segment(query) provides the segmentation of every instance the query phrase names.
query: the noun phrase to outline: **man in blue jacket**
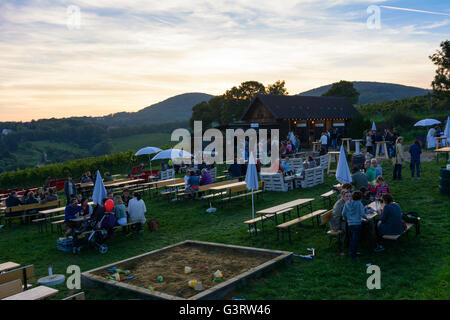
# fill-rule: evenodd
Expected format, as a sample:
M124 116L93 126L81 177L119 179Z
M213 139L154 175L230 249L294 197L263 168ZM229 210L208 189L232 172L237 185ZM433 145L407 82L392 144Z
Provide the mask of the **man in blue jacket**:
M411 169L411 176L414 181L414 176L415 170L417 173L417 179L421 180L420 179L420 157L422 152L421 148L420 143L418 140L414 140L416 141L410 146L409 151L409 152L411 156L411 165L410 163Z

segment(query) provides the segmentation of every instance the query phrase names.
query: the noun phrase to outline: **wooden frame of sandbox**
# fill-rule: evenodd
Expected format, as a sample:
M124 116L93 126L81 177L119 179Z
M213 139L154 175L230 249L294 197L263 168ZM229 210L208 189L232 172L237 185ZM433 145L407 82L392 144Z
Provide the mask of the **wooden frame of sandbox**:
M235 288L239 284L245 284L248 278L259 276L263 271L273 267L281 262L290 263L292 258L293 252L272 250L258 248L230 245L218 243L187 240L181 242L162 248L107 265L87 271L82 273L81 277L83 286L87 286L104 285L106 288L115 289L119 288L131 291L136 294L149 298L167 300L210 300L223 298L227 293ZM225 248L247 252L269 254L275 256L271 259L264 263L228 280L218 284L187 299L155 291L150 291L144 288L129 284L112 280L108 280L104 278L94 274L94 272L112 267L119 264L127 262L150 255L159 253L162 251L182 245L199 245Z

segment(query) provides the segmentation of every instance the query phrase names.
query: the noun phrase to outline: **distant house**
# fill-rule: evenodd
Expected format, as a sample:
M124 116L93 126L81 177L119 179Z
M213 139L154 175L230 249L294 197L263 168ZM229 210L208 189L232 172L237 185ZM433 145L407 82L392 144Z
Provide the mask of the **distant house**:
M242 115L240 123L232 123L228 125L229 128L238 127L244 128L273 129L279 129L280 139L286 136L290 130L298 135L301 141L302 145L310 144L311 141L319 139L322 132L335 128L345 135L345 129L348 123L348 120L357 114L357 110L353 107L350 101L345 98L333 97L295 96L271 95L266 95L258 94L250 104L246 111Z

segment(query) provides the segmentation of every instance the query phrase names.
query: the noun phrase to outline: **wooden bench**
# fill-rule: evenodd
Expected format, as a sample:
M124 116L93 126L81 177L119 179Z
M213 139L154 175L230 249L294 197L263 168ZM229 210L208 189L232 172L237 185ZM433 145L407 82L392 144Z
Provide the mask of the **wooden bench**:
M80 292L80 293L75 294L67 297L61 300L85 300L85 294L84 292Z
M65 216L65 214L61 214L61 215L47 217L35 219L31 221L37 224L38 226L38 230L39 232L43 232L43 227L45 226L46 231L49 229L47 228L48 224L47 222L48 222L52 219L57 219L64 218Z
M49 297L54 295L54 294L58 293L58 290L56 289L41 285L41 286L36 287L7 297L2 299L3 300L41 300Z
M325 231L326 234L329 238L329 246L331 246L331 243L333 239L334 238L338 239L339 249L341 248L341 237L345 235L344 230L334 230L330 229ZM333 209L331 209L326 212L320 216L322 225L326 226L329 222L333 213Z
M321 209L305 215L283 223L278 225L277 226L277 241L279 238L279 230L283 231L282 232L283 237L284 237L284 233L287 229L289 238L289 242L291 242L291 238L290 227L307 220L311 218L314 226L314 219L312 218L316 217L317 219L318 224L319 224L319 220L318 219L320 215L327 211L328 210Z
M206 192L208 191L213 187L229 184L238 182L238 179L234 179L236 180L217 182L212 184L199 186L199 189L193 193ZM177 193L177 196L184 196L190 194L188 193L184 191L185 192L181 192ZM202 198L205 199L205 197ZM210 197L213 198L215 197Z
M274 214L270 214L262 215L259 217L249 220L245 221L244 224L248 224L249 232L250 234L251 226L253 226L255 231L255 235L257 235L257 222L261 222L262 226L262 231L264 231L264 222L265 220L270 218L274 218L275 224L278 225L278 221L277 217L280 215L283 215L283 220L285 223L285 217L286 213L288 213L290 217L292 215L290 214L293 209L294 208L286 208L286 209L278 211Z
M33 210L37 210L47 208L52 208L61 207L64 201L60 199L54 201L43 203L39 203L33 204L23 205L7 208L6 208L5 212L5 216L4 218L8 225L12 225L12 220L17 219L24 219L27 217L33 217L38 216L43 214L39 212L31 214L26 214L27 211ZM19 215L7 216L16 213L23 213Z
M65 221L64 219L62 220L53 221L50 223L51 227L51 233L53 233L53 226L56 226L57 227L57 231L61 234L62 234L62 225L63 225Z
M418 222L417 224L411 223L405 223L406 225L406 230L404 230L402 234L396 235L384 235L383 234L382 239L392 241L394 241L397 246L398 242L398 241L401 236L405 234L408 235L410 229L414 226L415 226L416 230L416 234L417 236L420 232L420 228L419 224L420 222L420 218L418 218Z
M1 273L0 274L0 285L9 282L22 279L23 281L23 286L24 290L27 290L29 286L28 285L28 279L32 277L34 273L34 266L32 265L27 265L29 266L25 266Z
M3 283L5 284L0 284L0 299L2 299L13 295L19 293L23 291L22 283L20 279L16 279L9 282Z
M324 206L326 206L326 202L328 199L329 205L330 208L332 205L332 198L336 193L336 191L335 190L331 190L321 195L322 200L323 198Z
M230 188L228 192L228 197L222 198L222 201L228 201L228 204L231 204L231 200L240 198L250 196L252 195L252 191L248 190L246 185L242 186L241 186ZM265 182L263 181L259 181L259 186L258 190L253 191L253 193L253 194L258 196L259 194L263 192ZM232 194L237 194L233 196L232 195ZM240 192L244 192L245 193L240 193Z

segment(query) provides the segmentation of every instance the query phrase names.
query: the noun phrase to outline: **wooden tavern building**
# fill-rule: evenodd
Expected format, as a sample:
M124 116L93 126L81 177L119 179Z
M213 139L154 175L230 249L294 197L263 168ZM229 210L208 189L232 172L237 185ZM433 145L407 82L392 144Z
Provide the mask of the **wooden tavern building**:
M308 145L313 141L319 139L322 132L335 128L345 136L345 130L349 119L356 115L357 111L353 106L348 99L339 97L292 96L259 94L258 93L242 116L240 122L228 124L228 128L235 128L239 127L244 129L248 128L263 129L279 129L280 138L285 137L290 130L299 136L302 145Z

